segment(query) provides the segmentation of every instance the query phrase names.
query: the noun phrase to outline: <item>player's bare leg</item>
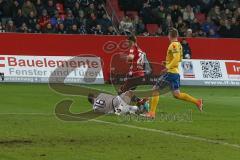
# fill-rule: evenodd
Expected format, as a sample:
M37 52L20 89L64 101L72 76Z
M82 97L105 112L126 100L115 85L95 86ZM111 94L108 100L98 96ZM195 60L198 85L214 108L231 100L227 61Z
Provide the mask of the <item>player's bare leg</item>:
M144 84L145 83L141 80L145 77L134 77L136 78L131 78L127 79L127 81L119 88L118 93L119 95L125 92L130 90L134 90L136 89L138 85ZM132 98L132 102L137 103L138 106L139 104L139 106L144 104L146 101L146 99L140 98L135 95L133 95Z
M193 103L196 105L200 112L201 111L202 113L203 107L203 103L202 99L197 99L189 95L190 94L180 92L180 90L176 90L172 92L173 96L178 99Z

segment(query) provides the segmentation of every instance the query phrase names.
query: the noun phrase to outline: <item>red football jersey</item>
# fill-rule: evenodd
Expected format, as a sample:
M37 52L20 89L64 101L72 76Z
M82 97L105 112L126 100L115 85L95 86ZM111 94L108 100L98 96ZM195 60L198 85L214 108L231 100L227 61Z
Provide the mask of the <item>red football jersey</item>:
M134 56L133 60L129 63L132 63L130 64L131 66L130 65L129 75L135 77L144 76L144 63L142 55L143 55L142 50L136 45L138 44L134 44L130 49L129 54L133 54Z

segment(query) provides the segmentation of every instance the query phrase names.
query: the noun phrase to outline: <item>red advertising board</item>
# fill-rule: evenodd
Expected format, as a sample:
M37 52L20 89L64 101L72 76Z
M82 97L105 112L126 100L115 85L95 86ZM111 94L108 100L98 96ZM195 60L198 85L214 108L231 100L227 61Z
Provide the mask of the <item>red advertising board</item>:
M111 62L114 63L118 63L121 59L121 54L127 52L127 47L125 42L126 38L125 36L106 36L84 35L65 35L43 34L27 34L5 33L1 33L0 36L0 45L1 43L0 52L1 55L19 55L64 56L73 56L85 54L90 55L95 55L102 58L105 80L109 79L110 68L111 60L114 54L119 54L119 60ZM240 60L240 50L240 39L219 39L197 38L192 38L187 40L188 41L192 50L192 57L195 59L211 59ZM166 52L169 42L167 37L138 37L138 43L141 49L147 53L148 59L152 62L161 63L165 58ZM153 65L153 70L156 75L159 70L158 65ZM121 65L121 69L123 70L128 68L127 64L125 65ZM1 64L1 58L0 60L0 66Z
M226 66L227 72L229 75L240 75L240 62L225 62Z

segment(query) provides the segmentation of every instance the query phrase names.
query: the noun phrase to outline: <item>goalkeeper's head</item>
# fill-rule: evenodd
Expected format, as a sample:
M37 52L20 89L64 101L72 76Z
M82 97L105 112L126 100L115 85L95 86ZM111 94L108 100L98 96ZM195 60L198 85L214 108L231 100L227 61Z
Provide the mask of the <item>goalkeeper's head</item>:
M88 95L88 99L89 103L93 104L96 97L94 94L90 93Z

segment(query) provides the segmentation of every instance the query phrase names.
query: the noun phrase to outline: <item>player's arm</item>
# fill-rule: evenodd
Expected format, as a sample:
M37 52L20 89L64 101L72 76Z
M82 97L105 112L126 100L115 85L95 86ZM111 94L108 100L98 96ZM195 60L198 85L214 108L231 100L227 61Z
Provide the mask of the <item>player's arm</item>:
M128 61L132 61L134 59L134 55L133 54L129 54L128 56L127 54L127 59Z
M131 48L128 55L127 54L127 59L128 61L132 61L134 58L134 53L133 55L134 50L135 49Z

